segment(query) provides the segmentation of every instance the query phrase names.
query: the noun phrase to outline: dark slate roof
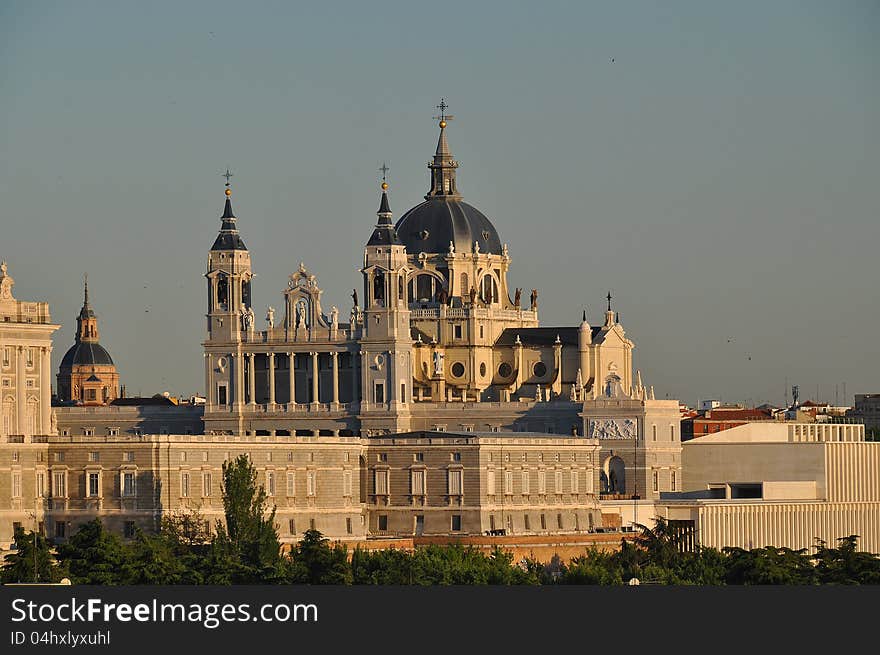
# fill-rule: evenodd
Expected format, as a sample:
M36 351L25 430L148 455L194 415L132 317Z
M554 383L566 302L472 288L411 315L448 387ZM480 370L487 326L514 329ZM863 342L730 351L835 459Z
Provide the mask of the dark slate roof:
M488 218L474 207L460 200L441 197L434 197L414 207L401 217L396 226L397 232L410 255L421 253L445 253L449 251L449 243L453 242L457 252L471 252L475 241L479 243L480 252L502 255L502 246L498 233Z
M233 233L225 232L221 231L221 232L216 239L211 249L212 251L241 250L247 250L247 249L243 241L237 232Z
M66 353L63 358L60 365L60 369L69 369L76 365L113 365L112 359L107 351L99 344L95 342L77 342Z
M245 245L239 234L236 223L236 218L233 212L231 204L231 199L227 196L223 214L221 217L222 221L220 233L217 237L211 249L212 251L231 250L247 250Z
M553 346L558 335L562 345L578 345L578 327L539 327L537 328L508 328L503 331L494 345L499 346L514 346L518 335L523 346ZM593 328L593 334L597 333L599 328Z

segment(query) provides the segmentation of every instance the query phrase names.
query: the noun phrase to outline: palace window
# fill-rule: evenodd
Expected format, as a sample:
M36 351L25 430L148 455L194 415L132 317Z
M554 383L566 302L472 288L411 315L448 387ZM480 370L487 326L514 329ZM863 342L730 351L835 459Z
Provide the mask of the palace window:
M203 497L210 497L212 494L212 474L209 472L202 474L203 488Z
M122 496L127 497L132 497L136 495L136 474L133 472L124 472L122 475Z
M415 496L422 496L426 494L425 474L425 470L421 469L411 470L411 493Z
M134 538L136 534L136 525L134 521L124 521L124 537L128 539Z
M181 497L189 497L190 489L189 484L190 478L188 473L182 473L180 479L180 493Z
M349 469L343 472L343 497L352 497L352 473Z
M522 494L527 496L530 492L530 478L529 471L523 470L521 475L522 487Z
M57 498L62 498L66 497L66 483L67 473L62 471L56 471L53 475L53 496Z
M316 494L316 471L309 471L307 474L307 495L313 498Z
M274 471L266 471L266 491L267 495L271 497L275 495L275 475Z
M295 472L288 472L286 476L286 480L287 494L288 497L295 497Z
M378 515L378 532L386 532L388 529L388 515Z
M378 469L374 471L374 494L384 496L389 494L389 471L386 469Z
M88 475L88 497L95 497L99 496L99 473L95 472L89 472Z
M462 476L462 471L458 469L448 471L448 495L453 496L461 496L463 487Z
M12 498L20 498L22 493L21 476L21 472L13 472L11 482L11 494Z
M456 532L461 531L462 527L461 522L461 515L455 514L451 518L451 531Z
M494 496L496 492L495 485L495 470L488 470L486 477L487 496Z

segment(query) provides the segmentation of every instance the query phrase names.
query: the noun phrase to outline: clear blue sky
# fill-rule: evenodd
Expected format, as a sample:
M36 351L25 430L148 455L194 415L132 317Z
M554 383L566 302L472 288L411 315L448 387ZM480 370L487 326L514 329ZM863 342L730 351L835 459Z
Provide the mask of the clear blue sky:
M256 271L255 304L260 320L268 303L278 307L287 276L303 260L319 277L326 307L347 308L377 206L377 167L389 160L392 207L398 217L427 191L427 161L436 142L435 105L445 96L456 116L449 133L464 198L490 216L513 256L510 285L539 289L542 325L574 325L585 306L592 323L600 322L604 294L611 288L625 328L636 343L635 364L660 396L782 402L785 382L800 384L802 397L822 396L880 391L878 248L880 244L880 5L876 2L209 2L7 2L0 4L0 253L9 263L18 298L47 300L58 323L53 365L72 342L84 271L88 271L94 308L101 319L102 343L112 353L130 394L201 392L206 255L219 227L225 166L232 168L235 210Z

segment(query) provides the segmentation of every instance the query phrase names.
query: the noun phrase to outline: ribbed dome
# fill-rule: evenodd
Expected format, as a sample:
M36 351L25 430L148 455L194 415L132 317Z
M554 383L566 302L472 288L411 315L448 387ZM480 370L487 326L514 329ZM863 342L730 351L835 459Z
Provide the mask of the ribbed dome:
M59 369L69 369L74 366L83 365L113 365L113 361L109 354L100 344L93 342L80 342L75 344L67 351L62 360Z
M502 245L496 229L485 215L474 207L460 200L441 197L433 197L411 209L401 217L396 226L397 234L411 256L422 252L435 254L449 252L449 242L453 243L457 252L472 252L474 242L478 242L481 253L502 255Z

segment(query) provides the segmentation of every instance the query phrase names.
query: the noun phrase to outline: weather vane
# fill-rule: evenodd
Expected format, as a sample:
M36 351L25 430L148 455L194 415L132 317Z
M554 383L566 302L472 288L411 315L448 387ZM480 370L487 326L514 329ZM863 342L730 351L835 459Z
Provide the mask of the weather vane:
M228 166L225 173L221 173L221 176L226 178L226 182L225 186L230 186L229 178L230 179L234 175L229 171Z
M441 123L441 127L445 127L445 123L450 120L454 119L454 115L446 114L446 109L450 106L445 102L445 98L441 98L441 103L435 107L440 111L439 116L433 116L434 120L439 120Z

